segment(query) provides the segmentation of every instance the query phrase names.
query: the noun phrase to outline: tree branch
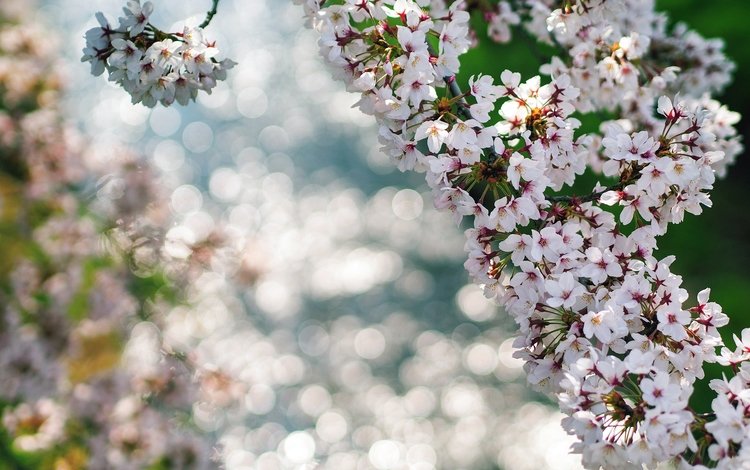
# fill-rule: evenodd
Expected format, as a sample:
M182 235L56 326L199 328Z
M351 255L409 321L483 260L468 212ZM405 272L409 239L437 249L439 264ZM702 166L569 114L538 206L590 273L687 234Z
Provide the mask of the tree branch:
M468 103L465 98L463 93L457 83L455 75L451 76L443 77L444 80L452 97L456 98L460 97L458 100L458 111L464 119L471 119L472 117L470 112ZM428 43L428 52L430 56L438 58L439 55L432 45Z
M458 113L466 120L473 119L470 111L470 107L465 98L465 95L460 88L456 80L456 76L454 74L453 76L443 77L449 92L452 97L457 98ZM488 163L493 164L499 156L492 147L487 150ZM428 53L434 57L438 57L439 55L435 50L432 45L428 44Z
M207 12L205 20L198 26L202 29L208 26L217 12L217 11L219 0L212 0L212 5L211 9Z
M604 193L611 191L620 191L630 184L634 182L633 178L620 182L584 196L566 196L562 195L554 196L547 196L546 199L551 202L558 202L570 204L579 204L598 200Z

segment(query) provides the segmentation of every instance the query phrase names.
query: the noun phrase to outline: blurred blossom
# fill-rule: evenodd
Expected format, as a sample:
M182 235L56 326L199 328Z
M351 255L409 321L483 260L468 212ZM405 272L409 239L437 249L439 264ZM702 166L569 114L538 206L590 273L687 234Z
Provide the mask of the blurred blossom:
M39 26L25 25L31 14L24 2L4 2L0 7L0 58L4 64L24 68L28 73L24 83L15 82L14 75L0 75L0 115L16 137L0 143L3 198L9 209L1 213L4 263L0 272L4 304L0 313L0 362L4 372L0 381L0 407L8 442L3 442L3 462L15 467L36 466L62 468L138 468L161 461L207 464L211 445L186 427L178 429L169 425L174 409L185 409L194 399L188 370L163 355L160 329L153 323L136 324L137 318L150 315L150 303L161 300L160 289L172 289L159 274L171 262L179 262L161 249L167 219L156 175L132 153L117 146L98 148L79 135L65 118L59 102L62 72L53 47L45 42L46 35L28 35ZM186 272L175 264L174 271Z

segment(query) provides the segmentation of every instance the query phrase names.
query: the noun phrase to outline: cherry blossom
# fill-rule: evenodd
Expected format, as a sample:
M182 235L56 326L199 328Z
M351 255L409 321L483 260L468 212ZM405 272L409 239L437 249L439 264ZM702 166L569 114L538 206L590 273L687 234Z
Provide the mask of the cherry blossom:
M543 1L502 2L498 5L437 0L363 1L347 10L324 1L313 5L299 1L321 37L320 54L346 82L363 91L359 109L377 118L384 152L396 161L400 170L424 171L438 209L451 212L457 222L469 216L474 226L466 231L467 271L488 297L504 307L520 328L515 344L533 387L555 396L569 417L562 425L580 440L573 448L587 468L627 468L672 460L687 468L708 463L724 468L744 462L749 421L737 411L745 397L750 373L711 383L719 395L708 418L697 415L686 406L695 381L703 376L703 363L716 361L747 372L746 338L738 339L736 352L725 347L717 330L729 320L703 290L692 308L681 278L670 271L672 256L659 261L654 254L659 236L688 213L699 214L710 204L709 190L742 148L734 127L737 117L706 94L724 87L733 68L716 44L681 26L671 29L649 1L575 2L558 9ZM462 56L473 44L467 15L476 9L487 22L489 36L500 42L510 40L510 26L523 27L540 41L557 47L559 54L540 68L540 76L526 78L501 67L470 78L464 87L456 77ZM606 111L615 117L602 123L600 133L582 134L575 112ZM570 186L588 169L600 174L600 182L589 193L571 195Z
M185 27L182 32L168 33L160 31L148 21L154 7L150 0L141 5L139 0L129 0L117 27L113 28L101 12L95 15L100 25L85 32L86 45L83 51L82 62L90 62L93 75L100 75L107 69L110 81L118 82L131 96L133 103L142 103L150 108L159 103L168 106L176 101L182 105L186 105L197 97L199 91L210 93L218 81L226 78L227 71L233 67L234 62L228 59L219 60L215 58L219 52L214 43L204 38L202 27Z

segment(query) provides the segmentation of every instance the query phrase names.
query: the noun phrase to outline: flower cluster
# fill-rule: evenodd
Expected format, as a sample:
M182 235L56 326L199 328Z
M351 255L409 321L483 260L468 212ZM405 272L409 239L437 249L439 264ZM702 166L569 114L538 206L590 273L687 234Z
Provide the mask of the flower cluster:
M205 38L202 27L185 26L182 32L166 33L158 29L148 21L153 11L153 4L149 1L141 5L140 0L130 0L123 9L125 16L120 18L118 26L114 28L100 11L96 16L99 26L86 31L86 46L83 51L82 62L91 62L91 73L98 77L107 69L109 80L120 84L132 97L133 104L141 102L150 108L159 103L167 107L174 102L184 105L195 99L201 90L210 94L218 81L226 78L227 70L235 65L230 59L217 60L218 50L215 43Z
M540 70L552 79L545 85L539 76L522 82L520 74L505 69L497 81L490 75L473 76L464 92L456 79L461 55L471 47L470 11L490 3L436 0L329 1L299 0L320 37L320 53L351 89L361 92L360 110L377 117L383 149L401 170L424 171L437 208L451 212L457 222L470 215L474 227L466 231L467 270L488 296L506 308L519 327L517 356L524 359L530 384L555 396L568 416L563 427L579 439L574 448L587 468L639 468L672 459L684 468L733 468L750 463L750 422L745 414L748 389L746 333L734 352L724 348L718 329L729 321L719 305L709 301L709 289L700 292L693 306L680 278L669 270L674 258L656 259L657 238L687 213L698 214L711 203L708 191L742 148L733 125L740 119L706 94L727 84L732 67L716 41L707 41L682 27L668 32L664 16L653 11L653 1L568 1L563 9L553 9L548 1L528 0L483 11L491 35L504 42L510 36L503 29L518 22L541 41L556 45L561 53ZM711 382L719 395L708 415L696 414L688 405L695 381L704 377L703 366L710 361L732 366L733 377ZM601 124L601 132L576 136L580 124L573 112L606 111L614 118ZM569 186L589 168L602 179L588 194L571 196Z

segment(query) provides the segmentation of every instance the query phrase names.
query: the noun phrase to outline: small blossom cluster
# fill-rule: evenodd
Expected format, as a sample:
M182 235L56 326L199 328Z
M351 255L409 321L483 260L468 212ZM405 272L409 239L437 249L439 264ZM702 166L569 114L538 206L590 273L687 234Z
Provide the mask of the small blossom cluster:
M531 0L514 10L505 4L504 24L521 23L537 37L558 46L561 54L540 69L552 79L545 85L539 76L522 82L520 74L503 70L497 84L491 75L473 76L464 92L456 79L461 55L472 46L469 12L474 4L424 0L353 0L335 3L299 0L320 35L320 53L352 91L362 92L358 107L378 120L381 144L399 169L425 172L437 208L451 212L458 223L469 215L475 225L466 232L467 270L488 296L506 308L518 325L517 356L524 359L530 384L556 397L567 416L564 428L579 439L573 450L582 454L586 468L651 468L669 459L686 468L736 468L747 463L745 400L749 392L744 372L711 385L719 394L709 415L699 415L687 405L696 380L704 377L704 363L738 364L746 360L745 343L738 340L738 351L716 354L724 346L718 329L729 321L719 305L709 301L709 289L702 290L693 306L679 276L669 270L674 258L656 259L657 238L672 224L682 222L685 213L698 214L711 203L708 192L741 148L734 125L740 118L704 93L723 87L732 68L716 43L679 29L667 34L664 16L653 12L653 1L574 2L554 11L545 1ZM608 111L617 119L601 123L601 133L575 135L581 123L571 115L575 112ZM562 194L587 168L600 173L603 182L583 196ZM492 34L507 39L496 17L485 11Z
M728 84L734 65L722 52L723 44L720 39L706 40L683 25L667 30L667 17L654 11L652 3L635 0L627 0L618 2L603 2L597 5L582 4L550 11L546 23L546 30L531 30L537 37L564 46L566 54L553 57L550 62L541 67L542 72L556 76L568 74L574 86L587 90L575 107L580 111L606 110L617 112L621 117L640 122L654 132L660 123L652 118L653 103L662 95L686 94L698 101L697 105L704 108L711 107L707 93L718 91ZM714 168L720 172L735 159L737 151L725 151L725 158L715 162ZM736 124L739 117L735 115L732 124Z
M744 330L740 338L734 335L735 350L723 347L717 361L720 365L729 366L737 373L730 379L715 379L710 382L710 387L718 393L711 405L716 420L703 423L707 432L711 433L715 440L707 449L709 457L716 461L729 461L722 468L733 468L733 464L745 464L750 458L750 420L746 411L750 405L750 355L750 332Z
M141 5L140 0L129 0L117 27L113 27L100 11L96 16L99 26L86 31L86 45L83 51L82 61L91 63L91 73L97 77L107 70L109 79L123 87L132 97L133 103L140 103L153 108L158 102L167 107L176 101L182 105L186 105L197 97L199 91L210 93L219 80L226 79L227 70L235 65L230 59L216 60L219 51L214 42L205 39L202 27L185 26L182 32L172 33L162 32L148 21L154 9L152 2L148 1Z

